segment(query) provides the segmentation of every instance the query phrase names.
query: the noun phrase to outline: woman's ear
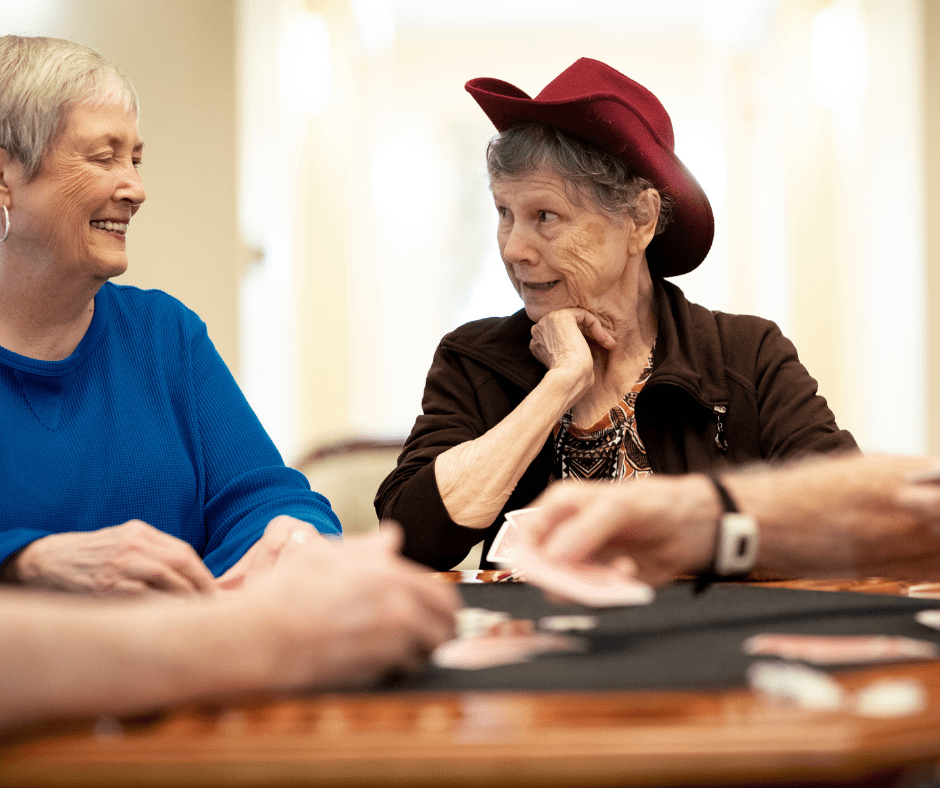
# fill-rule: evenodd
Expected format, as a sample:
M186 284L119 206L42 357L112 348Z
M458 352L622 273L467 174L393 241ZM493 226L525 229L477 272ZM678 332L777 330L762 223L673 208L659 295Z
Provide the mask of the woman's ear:
M661 204L661 199L657 190L649 187L639 194L634 202L632 213L638 218L633 219L634 225L634 230L629 243L629 252L632 256L644 252L654 236L659 219Z
M12 180L12 167L14 160L4 148L0 147L0 204L6 205L9 208L11 204L10 181Z

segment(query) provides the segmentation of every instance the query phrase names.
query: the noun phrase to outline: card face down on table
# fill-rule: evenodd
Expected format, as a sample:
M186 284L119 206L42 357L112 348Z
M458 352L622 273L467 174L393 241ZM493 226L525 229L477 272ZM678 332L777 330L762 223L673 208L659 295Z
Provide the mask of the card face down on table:
M768 660L768 654L747 654L743 643L756 635L810 635L851 642L853 638L906 638L940 645L940 632L916 621L918 611L937 608L936 600L841 592L813 591L719 583L696 595L691 583L679 583L660 589L651 604L620 607L596 607L553 601L525 582L458 585L466 607L478 609L462 634L474 632L492 640L502 636L516 641L499 645L499 659L475 645L451 646L451 659L455 649L466 649L479 666L436 664L423 673L385 688L394 691L534 690L551 691L585 691L645 689L720 689L746 685L748 668L757 660ZM856 657L847 651L844 662L827 664L826 671L860 666ZM919 649L916 658L930 649Z

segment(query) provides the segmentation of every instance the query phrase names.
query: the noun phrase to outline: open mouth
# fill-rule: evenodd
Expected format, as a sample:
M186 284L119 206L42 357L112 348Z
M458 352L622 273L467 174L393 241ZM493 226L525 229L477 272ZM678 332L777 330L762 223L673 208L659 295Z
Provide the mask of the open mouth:
M542 282L523 282L522 286L526 289L537 291L548 291L557 285L560 280L552 280L554 281Z
M126 235L128 223L108 221L93 221L89 223L94 228L111 232L115 232L122 235Z

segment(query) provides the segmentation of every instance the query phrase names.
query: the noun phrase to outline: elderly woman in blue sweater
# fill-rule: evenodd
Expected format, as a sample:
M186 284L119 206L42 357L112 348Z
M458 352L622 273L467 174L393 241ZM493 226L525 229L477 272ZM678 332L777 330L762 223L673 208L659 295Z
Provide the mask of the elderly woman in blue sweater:
M212 591L227 571L223 584L236 585L253 571L273 564L281 546L298 528L338 535L341 526L325 498L311 491L305 477L285 465L210 340L200 318L164 292L117 286L108 281L126 271L128 226L146 198L138 169L145 148L138 132L138 101L131 82L107 60L84 46L56 39L0 36L0 575L5 581L80 592L133 594L149 590L186 594Z

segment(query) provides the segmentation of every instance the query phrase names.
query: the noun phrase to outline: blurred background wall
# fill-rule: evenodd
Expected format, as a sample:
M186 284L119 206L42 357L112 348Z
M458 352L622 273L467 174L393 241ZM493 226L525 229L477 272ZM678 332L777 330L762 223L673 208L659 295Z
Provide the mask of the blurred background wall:
M147 204L134 220L129 239L131 270L119 281L168 290L196 310L289 462L312 444L350 433L406 434L419 408L424 377L439 336L467 319L516 311L517 301L498 259L482 154L493 128L462 86L471 77L498 76L533 94L581 55L601 59L649 87L670 110L679 154L704 185L716 212L717 232L713 250L699 270L675 280L691 298L715 309L761 314L777 321L791 338L839 419L869 451L940 452L940 316L940 216L940 0L478 0L462 4L427 0L88 0L0 0L1 31L69 37L100 49L130 76L141 95Z

